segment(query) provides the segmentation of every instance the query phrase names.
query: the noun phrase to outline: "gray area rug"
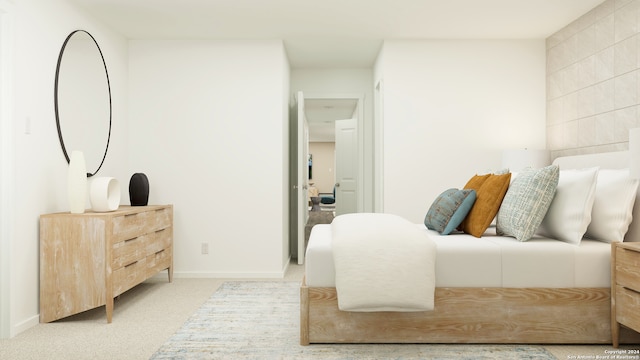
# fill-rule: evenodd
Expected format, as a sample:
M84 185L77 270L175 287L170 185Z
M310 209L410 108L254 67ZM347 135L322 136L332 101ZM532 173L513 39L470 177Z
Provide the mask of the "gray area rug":
M516 345L420 345L408 344L376 345L372 344L360 345L343 344L299 346L299 282L249 282L235 281L224 283L200 309L153 355L152 359L356 359L531 359L549 360L556 358L541 346Z
M334 217L333 212L329 211L309 211L309 217L306 224L305 229L305 239L306 243L308 243L311 231L313 227L318 224L329 224L333 221Z

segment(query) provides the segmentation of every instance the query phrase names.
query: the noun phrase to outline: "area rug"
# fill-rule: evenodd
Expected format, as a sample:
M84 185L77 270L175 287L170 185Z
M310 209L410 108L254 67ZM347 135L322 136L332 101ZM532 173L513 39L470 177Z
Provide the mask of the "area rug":
M299 282L290 282L235 281L224 283L150 359L338 359L510 359L524 359L551 360L556 358L543 347L522 345L452 345L376 344L354 345L348 344L299 346Z

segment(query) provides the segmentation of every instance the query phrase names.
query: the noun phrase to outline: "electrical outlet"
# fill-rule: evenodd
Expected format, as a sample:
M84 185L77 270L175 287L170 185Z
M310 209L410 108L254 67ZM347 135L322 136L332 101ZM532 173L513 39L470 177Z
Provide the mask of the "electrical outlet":
M208 254L209 252L209 248L208 243L204 242L201 245L201 254Z

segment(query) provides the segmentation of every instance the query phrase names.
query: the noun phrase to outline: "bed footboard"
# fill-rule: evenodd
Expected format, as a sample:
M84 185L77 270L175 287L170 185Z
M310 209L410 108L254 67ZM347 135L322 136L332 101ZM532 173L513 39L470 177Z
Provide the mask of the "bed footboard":
M337 304L336 288L310 288L303 282L301 288L300 344L305 345L312 343L483 343L606 344L612 342L610 323L610 288L437 288L435 295L435 310L428 312L378 312L368 313L339 311ZM640 343L640 335L625 328L621 333L621 343Z

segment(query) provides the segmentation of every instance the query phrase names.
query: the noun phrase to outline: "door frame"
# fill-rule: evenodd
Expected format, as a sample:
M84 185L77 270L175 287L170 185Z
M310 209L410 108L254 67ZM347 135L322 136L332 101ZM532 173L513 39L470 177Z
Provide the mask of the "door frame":
M309 130L305 112L305 102L306 98L302 90L295 93L296 102L295 110L296 112L296 150L297 154L296 179L294 187L295 193L297 194L296 199L297 204L296 219L297 222L296 231L297 260L299 265L304 264L306 247L305 228L309 217L308 200L309 167L308 166Z
M382 160L384 152L384 83L381 78L376 84L374 91L374 137L373 142L374 146L373 155L373 174L374 178L373 191L374 195L373 202L373 212L383 212L384 206L384 190L382 185L382 181L384 172L384 165Z
M13 3L7 0L0 0L0 130L0 164L1 168L0 175L0 298L0 338L8 338L12 336L10 315L11 269L11 226L12 222L11 215L12 194L13 182L12 178L13 155L12 98L12 53L13 20L12 15Z
M357 183L357 212L364 212L364 156L365 152L364 141L364 104L365 94L361 93L335 93L329 92L307 93L306 91L304 96L305 100L357 100L357 126L358 130L357 139L358 168L357 172L358 176Z

